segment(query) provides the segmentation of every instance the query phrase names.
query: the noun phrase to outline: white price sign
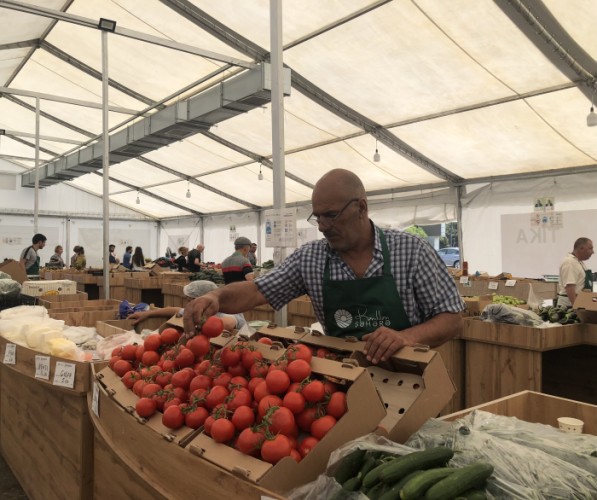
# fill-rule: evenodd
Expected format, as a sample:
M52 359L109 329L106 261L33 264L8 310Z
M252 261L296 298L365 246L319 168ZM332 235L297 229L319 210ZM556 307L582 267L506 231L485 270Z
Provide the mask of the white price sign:
M96 381L93 385L92 402L91 409L95 415L99 418L99 387L97 382Z
M467 276L461 276L459 279L460 284L468 284L469 282L469 277Z
M41 378L39 379L49 380L50 376L50 358L51 357L47 356L35 355L35 378Z
M74 389L75 373L76 367L74 363L56 362L53 383L53 385L58 386Z
M16 344L11 343L7 343L6 346L4 358L4 364L12 364L12 365L16 364Z
M516 284L516 280L512 279L513 280L507 280L505 284L506 287L514 287Z
M494 281L488 283L488 289L491 290L496 290L498 289L499 283Z

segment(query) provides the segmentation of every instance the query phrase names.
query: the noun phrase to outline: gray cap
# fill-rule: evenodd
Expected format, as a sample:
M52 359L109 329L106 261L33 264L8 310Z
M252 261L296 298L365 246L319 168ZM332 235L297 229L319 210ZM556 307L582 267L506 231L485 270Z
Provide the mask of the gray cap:
M241 236L242 237L238 237L234 242L235 247L236 246L240 246L251 245L251 240L248 239L248 238Z
M195 280L184 286L183 291L184 295L188 297L194 298L199 297L217 288L217 286L214 282L207 280Z

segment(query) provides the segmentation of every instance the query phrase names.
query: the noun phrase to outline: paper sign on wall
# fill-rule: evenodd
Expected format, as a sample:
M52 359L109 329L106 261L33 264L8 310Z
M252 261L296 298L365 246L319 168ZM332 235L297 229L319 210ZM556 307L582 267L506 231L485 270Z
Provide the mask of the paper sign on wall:
M286 247L295 248L297 244L296 215L295 209L277 209L275 210L267 210L264 212L265 218L265 247Z

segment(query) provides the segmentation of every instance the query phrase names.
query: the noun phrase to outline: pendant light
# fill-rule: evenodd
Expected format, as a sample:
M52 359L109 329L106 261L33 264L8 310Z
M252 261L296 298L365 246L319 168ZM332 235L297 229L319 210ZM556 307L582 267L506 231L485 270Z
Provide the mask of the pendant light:
M375 152L373 156L373 161L376 162L380 162L381 158L381 157L378 150L378 141L376 137L376 147Z

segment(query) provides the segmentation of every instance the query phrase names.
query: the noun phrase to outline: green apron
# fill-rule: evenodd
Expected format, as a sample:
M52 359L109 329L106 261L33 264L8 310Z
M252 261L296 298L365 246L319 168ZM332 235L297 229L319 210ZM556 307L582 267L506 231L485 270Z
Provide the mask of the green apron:
M592 271L590 270L585 270L585 274L584 287L583 289L588 290L592 292L593 290L593 278Z
M36 261L29 267L26 270L27 275L31 275L31 276L35 275L39 275L40 265L40 257L36 255Z
M397 330L403 330L411 326L391 272L389 253L384 233L380 230L380 238L384 263L382 276L363 278L352 280L330 280L329 259L326 259L322 288L324 317L326 333L331 336L340 337L352 336L360 339L364 335L370 333L383 326Z

